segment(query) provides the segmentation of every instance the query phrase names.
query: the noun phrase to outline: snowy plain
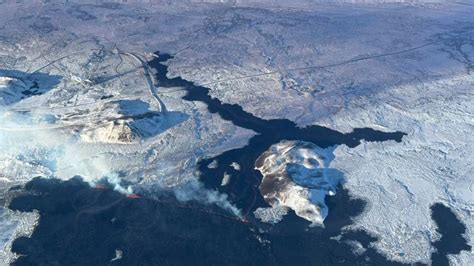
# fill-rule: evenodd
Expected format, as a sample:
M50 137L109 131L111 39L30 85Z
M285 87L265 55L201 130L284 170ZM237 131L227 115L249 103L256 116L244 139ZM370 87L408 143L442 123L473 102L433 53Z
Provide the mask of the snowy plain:
M245 144L254 133L235 126L208 112L202 104L182 101L180 88L157 91L158 97L167 108L166 116L150 85L141 61L149 61L156 50L168 52L175 56L169 63L170 76L179 76L210 88L212 95L227 103L237 103L247 111L261 118L287 118L301 126L317 124L349 133L354 127L371 127L381 130L406 132L402 143L365 143L353 149L342 146L336 148L330 167L344 172L344 185L353 197L366 199L370 206L352 227L366 230L379 238L375 247L393 260L404 262L428 262L432 251L430 241L437 238L436 227L431 219L429 206L436 202L442 202L451 208L468 228L466 235L470 245L474 244L473 138L474 124L474 7L467 2L435 1L318 1L224 1L178 1L162 1L97 4L93 1L70 1L66 4L36 1L21 4L0 0L0 87L2 91L0 119L0 191L9 196L8 188L27 182L36 176L68 178L79 174L92 183L112 173L127 172L126 184L145 188L157 185L172 187L194 180L196 163L200 157L208 157ZM23 216L1 208L0 221L10 225L1 229L2 241L1 261L10 261L14 255L8 252L13 238L31 232L36 215ZM464 252L449 259L456 265L474 264L474 253ZM33 86L36 81L40 94L24 97L10 92ZM158 123L160 130L150 132ZM128 193L129 187L117 187ZM130 117L141 121L133 124Z

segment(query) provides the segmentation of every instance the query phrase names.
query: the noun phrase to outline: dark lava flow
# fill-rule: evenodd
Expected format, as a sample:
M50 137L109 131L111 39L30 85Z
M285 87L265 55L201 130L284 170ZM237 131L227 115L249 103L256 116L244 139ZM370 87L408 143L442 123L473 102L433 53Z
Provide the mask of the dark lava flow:
M349 243L331 238L340 235L342 227L351 223L351 218L362 211L364 204L361 200L350 199L346 191L342 190L335 196L328 199L328 205L331 209L328 219L329 228L308 228L305 222L293 215L274 226L242 223L224 216L210 214L207 210L221 211L217 208L206 206L206 210L198 203L180 203L170 195L161 195L159 199L140 198L131 200L111 189L93 189L79 178L73 178L67 181L36 178L25 185L23 195L16 196L10 204L9 209L26 212L38 209L40 220L31 238L21 237L14 241L12 251L21 255L12 265L337 265L398 265L387 260L367 244L377 240L363 232L353 232L346 239L365 241L367 249L364 254L358 255L353 252ZM117 249L123 253L122 259L114 260Z
M433 266L444 265L449 265L447 255L452 254L459 254L461 250L471 251L471 246L467 245L466 239L462 236L466 231L465 225L461 223L453 212L446 206L440 203L437 203L431 206L432 218L435 222L438 228L437 230L441 235L440 239L431 244L436 248L436 252L432 253L431 259Z
M352 223L352 218L361 213L365 204L362 200L350 198L346 190L340 189L336 195L326 200L331 211L326 219L326 228L308 228L306 222L292 214L275 226L253 223L245 224L221 215L214 215L209 210L219 214L220 208L204 206L197 202L184 204L177 201L171 193L161 195L159 199L142 198L130 199L111 189L94 189L77 177L66 181L36 178L26 184L22 194L15 197L9 205L10 209L25 212L38 210L41 218L30 239L22 236L14 241L12 251L21 255L12 265L352 265L402 265L389 261L369 245L377 239L362 231L344 232L339 240L333 238L341 235L341 228ZM461 236L465 229L448 208L438 204L432 207L433 216L443 237L433 245L439 249L433 256L434 265L445 265L447 254L457 254L460 250L469 248ZM355 252L349 241L356 240L366 249L362 253ZM115 260L117 250L122 252L122 258ZM451 224L455 226L455 230L450 229Z
M265 263L265 257L258 254L258 252L266 253L249 231L246 225L214 215L209 215L192 206L181 206L177 201L155 200L143 198L129 199L123 195L110 189L93 189L79 178L73 178L64 182L54 179L47 179L36 178L27 184L25 188L27 194L14 198L10 205L10 209L24 211L38 210L41 218L31 238L21 237L14 241L12 251L23 255L12 265L194 265L198 264L205 265L244 264L251 259L256 264ZM117 249L123 252L123 259L113 261Z
M209 89L179 78L167 79L167 67L161 64L171 56L162 55L149 63L158 71L157 78L161 87L183 86L188 92L184 100L205 102L210 112L219 114L222 118L242 127L258 132L245 147L228 151L213 158L204 159L199 163L200 179L209 188L228 194L230 201L242 209L249 222L244 223L220 208L195 202L178 202L172 193L161 192L158 198L129 199L110 189L93 189L79 178L63 181L37 178L26 184L23 194L17 195L10 203L9 209L24 211L39 210L40 220L31 238L23 237L16 239L11 250L21 255L13 265L401 265L388 260L370 245L377 239L362 231L341 232L343 227L351 224L353 219L363 211L366 203L359 199L350 198L347 191L340 186L336 195L325 199L330 211L325 221L325 228L308 226L308 222L291 213L276 225L264 224L253 218L252 211L259 206L266 206L257 189L262 175L253 169L256 158L271 145L284 139L310 141L322 147L344 144L354 148L363 139L369 141L402 140L403 132L386 133L367 128L355 130L351 133L345 134L319 126L299 128L292 122L284 119L264 120L244 111L240 106L222 103L208 95ZM451 231L446 225L453 222L461 224L454 216L443 222L444 211L434 207L433 216L443 237L434 244L438 249L439 259L445 260L447 254L454 254L467 247L459 245L463 226ZM225 171L233 175L228 186L220 186L221 179ZM357 241L364 247L360 252L356 252L350 241ZM238 172L228 165L237 161L242 167ZM206 165L215 160L219 163L217 168L209 169ZM115 260L116 250L121 250L123 257ZM454 236L444 237L454 232ZM454 248L450 243L458 243Z

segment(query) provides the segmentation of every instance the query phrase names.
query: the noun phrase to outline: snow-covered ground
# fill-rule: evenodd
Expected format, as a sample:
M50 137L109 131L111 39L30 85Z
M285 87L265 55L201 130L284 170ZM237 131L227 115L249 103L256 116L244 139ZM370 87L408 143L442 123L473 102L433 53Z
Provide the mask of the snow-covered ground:
M364 101L372 102L376 99L362 99L352 103L353 107L339 113L327 120L327 125L342 130L349 130L353 127L372 125L384 128L396 128L409 134L399 143L365 143L353 149L343 146L337 147L332 167L343 170L347 181L345 185L352 195L365 197L370 203L370 207L357 221L353 227L366 229L381 239L376 246L394 259L409 262L420 257L428 261L431 247L430 242L437 237L435 230L436 226L431 218L429 207L436 202L441 202L450 207L467 227L466 237L470 244L474 244L474 187L473 183L474 121L474 77L468 74L461 74L452 78L433 81L429 83L401 85L377 96L376 103L364 104ZM451 259L461 265L474 260L474 253L463 251L461 255ZM409 97L400 98L409 92Z
M169 63L170 76L179 76L209 87L212 94L223 102L240 104L245 110L263 118L288 118L300 125L319 124L347 132L356 127L372 127L382 130L407 132L402 142L366 143L353 149L342 146L336 148L330 167L343 171L346 187L353 196L367 199L370 206L352 227L363 228L381 239L375 246L392 259L405 262L428 261L431 250L429 241L438 237L428 207L435 202L442 202L451 207L468 228L467 239L474 245L473 141L474 113L473 107L474 7L466 1L341 1L299 1L139 1L126 4L89 1L74 1L51 3L1 1L0 13L0 189L27 182L35 176L69 178L74 175L81 175L92 183L104 176L116 181L117 173L126 172L126 181L135 186L176 186L194 179L195 164L200 157L215 155L232 148L244 145L254 133L237 127L208 112L204 105L180 100L183 93L178 87L153 91L144 61L152 59L150 52L160 50L176 55ZM1 243L0 261L5 261L13 232L28 232L32 222L18 222L20 216L2 211L1 216L10 226L0 231L9 240ZM474 264L474 253L464 252L451 258L457 265ZM33 94L18 94L25 89L33 90Z
M342 181L342 173L335 169L329 168L329 164L334 157L332 153L332 149L323 149L312 143L300 141L284 141L273 145L257 159L256 167L261 173L263 177L259 188L261 193L265 200L270 205L272 210L263 210L260 208L256 210L256 216L265 221L277 222L284 217L272 215L273 219L268 217L265 213L276 214L286 214L286 211L281 211L282 208L289 208L295 211L297 215L311 222L313 226L321 226L328 213L328 209L325 203L325 199L326 195L331 196L335 194L336 186Z
M0 231L1 243L0 256L2 265L7 265L15 260L18 255L11 252L11 247L13 240L19 237L30 237L36 225L39 218L39 214L35 212L28 213L12 211L6 208L0 207L0 223L3 225Z

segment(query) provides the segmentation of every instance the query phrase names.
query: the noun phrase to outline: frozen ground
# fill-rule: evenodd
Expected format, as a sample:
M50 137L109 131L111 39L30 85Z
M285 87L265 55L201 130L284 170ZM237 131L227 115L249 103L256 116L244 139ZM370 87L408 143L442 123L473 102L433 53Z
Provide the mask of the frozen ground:
M474 150L474 138L472 134L474 127L474 96L473 92L474 80L472 75L461 74L448 79L444 79L422 84L408 84L392 88L389 92L378 95L376 99L361 99L352 103L351 113L344 111L331 118L327 125L343 130L369 124L384 128L397 128L409 134L399 143L366 143L351 150L344 146L336 149L332 167L343 170L347 181L345 185L353 195L362 196L370 202L370 207L358 220L354 227L367 229L382 239L376 245L397 260L410 261L425 253L425 260L429 259L430 240L436 239L435 225L430 216L429 206L437 202L441 202L452 208L468 228L466 236L470 243L474 242L473 233L474 198L472 154ZM460 256L451 259L461 265L473 259L473 253L463 252ZM355 107L366 101L375 101L370 108ZM410 92L411 97L400 102L400 96Z
M365 229L381 239L375 246L392 259L405 262L428 261L431 250L429 241L437 237L435 225L430 218L429 206L435 202L442 202L451 207L468 228L467 237L470 244L474 244L472 161L474 116L473 105L474 7L467 2L436 1L400 3L396 1L371 1L367 4L348 4L343 1L333 4L302 1L227 1L223 4L194 1L173 3L169 1L99 4L94 1L70 1L66 4L33 2L19 4L9 1L0 3L0 186L2 190L26 182L35 176L67 178L79 174L92 183L105 176L113 180L126 176L126 183L118 187L127 193L128 186L175 186L194 179L195 164L200 157L218 154L225 150L244 145L253 133L224 121L200 104L182 101L180 88L161 89L150 77L145 61L151 59L151 52L162 50L176 55L169 63L170 74L210 87L212 94L223 102L239 104L247 111L264 118L289 118L300 125L319 124L347 132L356 127L368 127L409 133L401 143L366 143L352 150L340 145L334 152L335 157L330 166L344 172L345 186L354 197L361 197L370 201L370 207L352 226ZM14 232L28 232L33 222L22 222L19 215L2 211L1 219L12 226L0 229L3 241L0 262L13 255L7 252ZM465 252L450 259L458 265L474 264L474 253Z

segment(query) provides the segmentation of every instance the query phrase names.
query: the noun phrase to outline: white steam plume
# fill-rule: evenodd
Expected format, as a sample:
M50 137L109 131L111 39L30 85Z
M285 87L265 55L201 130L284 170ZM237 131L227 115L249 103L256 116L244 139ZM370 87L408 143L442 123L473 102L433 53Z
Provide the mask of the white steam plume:
M101 180L107 181L118 192L128 195L134 193L131 186L123 187L121 179L114 168L114 160L109 153L104 153L94 144L81 142L71 128L63 128L54 123L54 117L45 114L33 113L24 114L15 112L0 111L0 177L5 177L13 182L27 182L37 176L41 176L46 178L53 177L66 180L74 176L79 176L93 187ZM241 218L240 210L229 202L226 194L204 188L202 184L197 181L192 181L184 185L172 189L178 201L187 201L194 200L206 204L214 204Z
M120 178L114 172L111 166L111 159L99 151L96 146L81 143L71 129L61 127L54 123L54 117L50 115L30 113L26 114L6 111L0 111L0 176L12 182L26 182L37 176L48 177L54 177L65 180L75 176L81 176L85 182L94 185L98 180L105 178L109 183L113 184L115 189L120 192L126 194L132 193L131 188L123 188L120 184Z
M201 202L205 204L214 204L224 209L229 211L238 217L242 217L240 210L229 202L226 194L219 193L218 191L210 190L203 187L202 183L195 181L191 181L179 187L173 188L173 192L174 192L177 199L184 202L194 200Z

